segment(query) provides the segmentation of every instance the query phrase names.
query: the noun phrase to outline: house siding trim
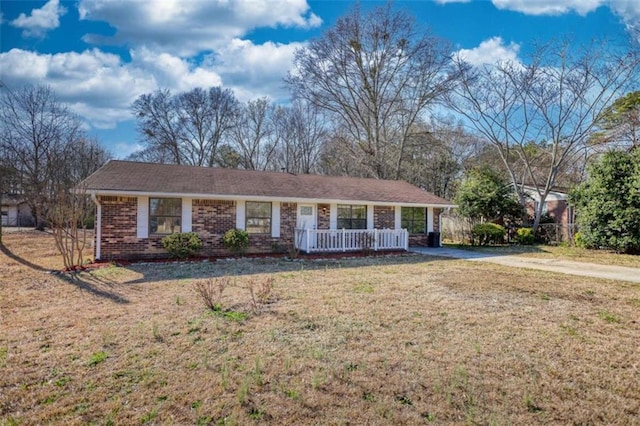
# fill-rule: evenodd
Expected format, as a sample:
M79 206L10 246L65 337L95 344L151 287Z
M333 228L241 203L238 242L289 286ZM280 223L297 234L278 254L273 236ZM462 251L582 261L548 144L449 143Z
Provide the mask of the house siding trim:
M374 228L374 205L372 204L368 204L366 205L367 213L367 224L366 229L369 230L373 230Z
M319 204L352 204L357 205L370 204L382 206L393 206L400 205L408 207L432 207L436 208L457 207L455 204L442 204L416 203L397 201L355 200L350 200L311 198L287 197L259 196L247 195L228 195L185 193L160 192L121 191L114 190L90 190L86 193L99 196L116 196L166 198L182 198L205 199L218 200L241 201L249 200L253 201L276 202L298 203Z

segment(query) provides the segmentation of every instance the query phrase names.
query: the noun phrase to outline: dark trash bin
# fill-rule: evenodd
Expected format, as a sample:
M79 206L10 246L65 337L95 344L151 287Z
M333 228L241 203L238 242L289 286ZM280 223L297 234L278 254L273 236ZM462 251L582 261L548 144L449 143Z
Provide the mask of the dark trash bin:
M438 232L429 232L428 235L428 247L440 247L440 233Z

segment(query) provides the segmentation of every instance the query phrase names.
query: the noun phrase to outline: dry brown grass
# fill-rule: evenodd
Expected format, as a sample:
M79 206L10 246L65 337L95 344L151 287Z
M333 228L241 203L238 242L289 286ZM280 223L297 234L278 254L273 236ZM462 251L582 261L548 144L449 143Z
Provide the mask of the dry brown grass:
M89 424L171 423L176 424L417 424L421 423L540 424L640 424L640 286L636 285L414 255L333 261L287 262L273 259L208 263L139 264L125 268L108 267L66 279L26 266L25 261L48 269L57 263L50 237L39 234L4 235L11 258L0 253L0 424ZM192 285L196 280L227 275L234 278L222 297L224 308L249 315L242 321L207 311ZM258 315L252 314L247 282L274 278L273 299Z

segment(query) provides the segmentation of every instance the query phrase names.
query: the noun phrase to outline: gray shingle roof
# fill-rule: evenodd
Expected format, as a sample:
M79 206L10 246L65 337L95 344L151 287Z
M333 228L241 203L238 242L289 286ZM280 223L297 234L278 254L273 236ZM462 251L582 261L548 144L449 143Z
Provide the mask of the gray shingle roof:
M451 202L436 196L404 181L396 181L361 178L312 175L295 175L286 173L160 164L111 160L82 183L88 192L97 193L138 192L146 194L158 193L199 195L208 198L216 196L235 197L271 197L279 199L302 199L359 201L451 206Z

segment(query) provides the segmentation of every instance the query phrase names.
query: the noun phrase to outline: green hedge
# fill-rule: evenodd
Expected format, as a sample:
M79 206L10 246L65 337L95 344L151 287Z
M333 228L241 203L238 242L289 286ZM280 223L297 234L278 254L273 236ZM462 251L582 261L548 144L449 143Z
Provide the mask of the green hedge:
M471 233L472 237L472 245L482 245L501 244L503 243L506 232L505 228L500 225L492 223L485 223L481 224L478 224L474 226Z
M194 255L198 250L202 248L203 244L197 233L193 232L188 232L186 233L175 233L162 238L161 242L164 248L169 252L172 257L177 257L183 259Z
M517 230L517 234L516 239L519 244L524 245L532 245L535 241L535 235L533 231L533 228L520 228Z
M247 248L249 244L249 235L247 231L236 229L229 229L224 235L222 239L223 244L232 252L240 252Z

